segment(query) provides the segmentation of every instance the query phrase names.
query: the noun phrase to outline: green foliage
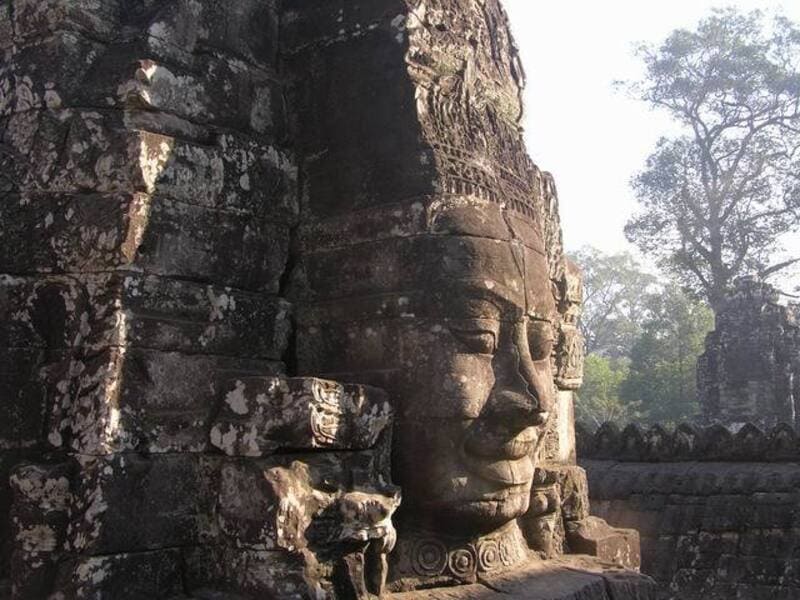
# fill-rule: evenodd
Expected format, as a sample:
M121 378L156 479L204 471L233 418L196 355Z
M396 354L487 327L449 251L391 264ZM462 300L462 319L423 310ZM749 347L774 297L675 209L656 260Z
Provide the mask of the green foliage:
M759 10L743 15L733 9L718 10L698 24L696 31L676 30L659 46L642 46L638 53L647 69L644 80L627 85L633 94L654 107L668 111L682 130L679 135L662 138L642 171L632 181L641 209L626 225L626 237L676 277L687 288L706 298L712 307L718 307L733 279L746 272L759 272L763 277L781 270L793 262L771 264L772 255L780 248L780 237L800 226L800 29L782 16L768 21Z
M643 325L641 334L631 349L628 377L621 383L619 394L622 401L629 404L639 404L643 421L669 424L687 420L696 415L699 409L696 397L696 359L703 352L705 335L713 328L713 314L707 306L694 300L673 285L665 288L662 293L652 295L648 299L648 316Z
M620 387L628 376L627 360L623 359L614 359L596 354L589 354L586 358L584 374L584 383L579 393L575 408L576 420L597 425L610 421L617 422L629 422L638 418L637 404L623 401L620 397Z
M614 358L625 357L641 331L641 324L644 317L646 292L656 283L656 278L644 272L629 253L607 254L586 245L571 257L582 269L584 284L584 298L583 313L580 326L586 342L586 350L589 355L595 353Z
M578 395L576 414L578 420L597 425L605 421L614 421L621 425L632 421L674 423L689 419L698 412L696 394L696 359L703 352L705 335L713 328L713 314L707 305L686 293L677 285L657 280L654 276L644 273L629 254L608 255L592 248L584 248L573 257L584 270L586 299L582 326L587 340L591 340L585 365L584 384Z

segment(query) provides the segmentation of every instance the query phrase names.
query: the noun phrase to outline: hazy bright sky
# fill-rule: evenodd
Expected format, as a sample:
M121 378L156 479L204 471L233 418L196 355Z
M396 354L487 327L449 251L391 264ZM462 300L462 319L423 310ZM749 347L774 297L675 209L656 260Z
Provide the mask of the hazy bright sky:
M593 0L504 0L527 73L528 85L526 96L526 134L529 151L538 166L554 174L559 189L565 242L569 250L588 243L607 251L630 249L624 237L623 225L637 205L629 185L630 177L641 168L659 136L669 131L669 119L660 113L650 111L643 103L629 99L611 87L614 80L636 78L641 74L640 61L631 55L633 47L639 41L660 42L676 27L691 28L714 7L735 6L745 10L782 8L787 16L800 22L800 0L721 0L611 0L604 2ZM800 251L800 235L794 235L787 245Z

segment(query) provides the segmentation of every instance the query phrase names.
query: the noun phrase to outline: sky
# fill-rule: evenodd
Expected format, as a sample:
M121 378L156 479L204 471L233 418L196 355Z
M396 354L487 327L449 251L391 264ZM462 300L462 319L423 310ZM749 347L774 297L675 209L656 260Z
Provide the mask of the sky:
M588 243L607 252L633 250L624 237L623 226L637 206L629 184L630 179L643 165L659 137L670 131L671 123L668 117L614 89L613 81L639 78L642 73L641 63L632 53L637 42L660 43L675 28L692 28L715 7L735 6L741 9L781 10L787 16L800 23L800 0L611 0L604 2L593 0L504 0L527 75L525 130L528 149L537 165L554 174L559 192L565 244L569 251ZM800 253L800 234L794 234L784 244Z

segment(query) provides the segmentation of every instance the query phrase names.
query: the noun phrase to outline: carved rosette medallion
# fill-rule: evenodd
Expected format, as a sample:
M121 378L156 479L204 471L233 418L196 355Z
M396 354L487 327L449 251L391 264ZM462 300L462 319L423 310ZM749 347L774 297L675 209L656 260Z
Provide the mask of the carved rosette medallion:
M448 558L448 567L451 574L456 578L462 580L474 580L477 574L478 566L476 548L470 544L465 547L457 548L450 552Z
M418 541L412 551L411 558L412 569L415 574L421 577L435 577L440 575L444 572L448 565L448 554L447 547L442 543L434 539L423 539Z
M478 574L492 572L514 566L526 559L528 552L525 540L515 523L500 532L474 542L459 542L426 536L405 536L399 541L395 552L391 557L393 563L394 579L429 579L445 577L463 581L474 581Z
M487 540L478 544L477 548L478 570L482 572L492 571L500 567L502 564L500 556L500 544L495 540Z

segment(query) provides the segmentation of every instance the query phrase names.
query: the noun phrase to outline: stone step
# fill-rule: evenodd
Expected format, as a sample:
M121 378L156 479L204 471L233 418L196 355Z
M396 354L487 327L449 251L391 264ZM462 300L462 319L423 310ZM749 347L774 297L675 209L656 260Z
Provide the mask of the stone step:
M657 588L653 580L636 572L618 568L589 557L572 556L558 560L533 562L523 568L485 577L479 583L455 587L421 590L394 594L389 597L393 600L630 600L655 600Z

